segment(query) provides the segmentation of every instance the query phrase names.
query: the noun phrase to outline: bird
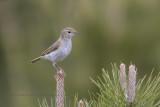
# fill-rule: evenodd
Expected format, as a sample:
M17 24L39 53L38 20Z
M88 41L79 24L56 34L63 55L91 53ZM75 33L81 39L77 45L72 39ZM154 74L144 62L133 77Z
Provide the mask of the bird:
M53 62L53 65L58 71L61 70L63 69L61 68L56 64L61 61L62 61L70 54L72 47L72 37L77 34L79 34L79 32L78 32L74 29L70 27L65 27L67 28L64 28L61 32L60 36L56 42L48 48L38 57L28 62L31 64L35 63L41 60L41 59L45 59L49 60Z

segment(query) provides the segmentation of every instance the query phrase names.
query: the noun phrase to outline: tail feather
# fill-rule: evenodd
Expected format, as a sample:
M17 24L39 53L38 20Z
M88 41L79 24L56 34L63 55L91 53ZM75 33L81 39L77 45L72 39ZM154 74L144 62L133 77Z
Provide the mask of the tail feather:
M32 64L40 60L41 60L41 56L39 57L38 57L30 61L29 63Z

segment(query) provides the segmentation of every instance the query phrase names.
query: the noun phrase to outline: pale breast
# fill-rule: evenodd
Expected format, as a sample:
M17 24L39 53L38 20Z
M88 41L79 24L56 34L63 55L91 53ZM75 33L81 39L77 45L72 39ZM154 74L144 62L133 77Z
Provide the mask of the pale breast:
M72 46L71 41L64 43L61 48L60 61L63 60L70 54Z
M69 55L71 51L72 45L71 41L67 41L67 42L62 43L60 47L60 48L55 51L52 52L47 55L45 55L45 59L48 59L52 61L53 62L58 62L63 60Z

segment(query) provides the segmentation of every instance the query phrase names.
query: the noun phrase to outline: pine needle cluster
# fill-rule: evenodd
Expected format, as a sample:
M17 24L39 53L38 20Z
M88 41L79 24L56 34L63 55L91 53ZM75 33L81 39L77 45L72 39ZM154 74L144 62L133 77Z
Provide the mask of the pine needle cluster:
M102 77L98 77L98 81L97 79L96 81L91 78L90 78L93 83L98 87L99 91L99 93L96 93L90 94L90 99L88 100L86 99L78 100L78 97L75 97L74 105L73 106L64 104L64 107L160 107L160 73L159 71L158 75L153 78L152 73L153 73L152 71L148 78L145 76L141 79L137 81L136 78L137 72L134 65L130 65L129 67L129 71L130 72L126 73L126 69L125 64L121 64L118 68L116 64L112 64L112 71L109 71L102 69ZM41 104L39 101L39 106L42 107L50 107L47 103L46 99L44 99ZM53 102L52 101L51 105L53 106ZM111 75L108 73L112 72ZM127 73L128 75L128 76L126 75Z
M112 66L112 76L109 75L108 71L102 70L102 78L98 77L98 80L96 81L92 79L91 79L94 84L99 88L100 93L94 94L94 96L98 96L99 97L95 97L90 100L89 103L86 100L84 100L84 104L88 105L86 107L159 107L160 105L160 73L155 77L153 79L152 74L152 72L148 78L145 76L136 83L136 72L134 64L129 67L128 79L127 81L127 77L125 74L124 78L122 76L121 65L119 70L116 64L112 65ZM124 79L125 78L126 76L126 79Z

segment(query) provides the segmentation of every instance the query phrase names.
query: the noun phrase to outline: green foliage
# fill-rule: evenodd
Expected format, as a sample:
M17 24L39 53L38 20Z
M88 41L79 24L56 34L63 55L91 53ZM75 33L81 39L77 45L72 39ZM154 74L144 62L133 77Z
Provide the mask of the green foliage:
M43 98L43 100L41 102L38 98L39 107L56 107L52 105L54 105L53 102L52 97L51 100L51 104L49 105L46 99L47 98Z
M143 87L142 84L144 83L146 76L138 82L138 83L136 87L136 94L134 104L138 107L142 107L142 106L146 107L150 107L151 106L156 107L160 106L160 73L154 78L152 80L152 72L149 77L146 81Z
M130 106L130 105L125 97L123 92L121 88L120 73L119 69L115 64L111 66L113 67L112 71L112 78L114 79L111 79L111 77L108 72L103 69L103 71L102 75L103 79L102 80L99 76L97 81L91 79L94 84L99 88L100 92L101 93L97 93L97 96L99 97L94 97L97 99L91 99L92 104L91 104L88 106L86 101L84 101L86 105L86 107L107 107L105 106L111 107L115 106L120 107ZM132 104L133 107L156 107L160 106L160 73L154 78L152 80L152 73L151 73L148 79L145 80L146 76L144 76L144 78L139 80L136 86L136 95L133 103Z
M93 83L99 88L99 93L98 93L91 95L90 96L90 100L88 101L87 99L83 99L84 107L129 107L131 106L127 99L125 98L124 93L124 92L121 87L120 71L116 64L115 64L113 65L112 66L112 77L111 74L110 76L108 71L102 70L102 78L98 77L98 80L96 81L91 78L90 78ZM153 79L152 74L152 72L147 80L146 76L145 76L137 82L136 89L136 93L135 98L132 104L132 107L159 107L160 105L160 73L155 77ZM44 98L42 102L39 101L39 106L42 107L53 107L53 102L51 99L51 106L48 105L46 99ZM73 107L79 107L78 106L78 95L76 95L75 98ZM65 107L68 107L68 106L65 102ZM69 107L72 107L72 106L69 105Z

